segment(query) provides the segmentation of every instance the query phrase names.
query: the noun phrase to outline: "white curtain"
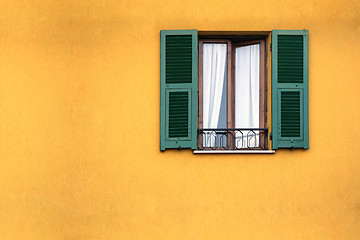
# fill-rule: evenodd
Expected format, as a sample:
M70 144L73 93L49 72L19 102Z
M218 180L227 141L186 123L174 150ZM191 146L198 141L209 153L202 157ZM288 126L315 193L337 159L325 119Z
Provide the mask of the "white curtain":
M236 48L235 55L235 128L259 128L259 79L260 65L259 44L252 45ZM252 132L250 131L242 131L242 133L236 133L235 138L236 136L235 143L237 148L258 147L259 145L259 131Z
M226 68L227 44L204 44L203 47L203 128L215 128L226 127L226 118L224 119L222 115L226 115L226 89L224 90L226 82ZM203 136L203 147L212 147L216 146L216 134L209 132L205 132ZM225 122L225 126L221 126L223 121ZM225 110L225 114L221 114L224 112Z

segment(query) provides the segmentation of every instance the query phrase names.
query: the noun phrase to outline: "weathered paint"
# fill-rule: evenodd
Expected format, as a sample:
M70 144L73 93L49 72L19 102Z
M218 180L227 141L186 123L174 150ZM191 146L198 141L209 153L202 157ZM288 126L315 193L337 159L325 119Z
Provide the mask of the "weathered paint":
M130 1L43 1L35 0L15 1L3 0L0 28L0 238L8 240L17 239L97 239L348 239L359 239L360 231L360 143L358 121L360 117L360 67L360 37L359 0L331 1L298 0L256 1L230 0L220 1L142 1L138 0ZM173 150L159 151L160 29L187 29L237 31L270 31L274 29L309 29L309 110L310 150L279 150L274 154L215 154L193 154L191 150Z

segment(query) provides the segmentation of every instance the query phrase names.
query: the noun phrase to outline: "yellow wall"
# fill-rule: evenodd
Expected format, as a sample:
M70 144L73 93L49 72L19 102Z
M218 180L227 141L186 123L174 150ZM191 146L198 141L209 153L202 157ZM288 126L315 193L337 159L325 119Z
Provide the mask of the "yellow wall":
M66 240L119 239L360 239L360 233L360 64L360 4L358 0L302 0L298 1L276 0L272 1L216 0L103 1L95 0L61 1L30 0L18 1L2 0L0 16L0 239L62 239ZM273 155L193 155L191 151L167 150L164 154L159 151L159 31L163 29L190 29L232 31L265 31L273 29L308 29L310 36L310 150L279 150Z

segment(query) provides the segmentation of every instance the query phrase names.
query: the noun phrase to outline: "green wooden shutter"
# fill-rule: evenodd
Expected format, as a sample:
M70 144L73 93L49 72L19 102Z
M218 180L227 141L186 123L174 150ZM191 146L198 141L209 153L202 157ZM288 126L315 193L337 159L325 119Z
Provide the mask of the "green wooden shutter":
M198 51L197 47L198 43L197 34L197 30L162 30L160 33L160 115L160 151L171 148L187 148L196 149L197 143L197 87Z
M272 33L272 145L273 149L284 148L300 148L309 149L309 132L308 87L308 30L273 30Z

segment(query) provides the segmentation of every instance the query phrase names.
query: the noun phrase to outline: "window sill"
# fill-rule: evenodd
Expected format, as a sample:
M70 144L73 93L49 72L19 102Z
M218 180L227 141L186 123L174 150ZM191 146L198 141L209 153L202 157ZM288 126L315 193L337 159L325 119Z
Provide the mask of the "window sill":
M274 154L275 152L275 150L196 150L192 152L195 154Z

